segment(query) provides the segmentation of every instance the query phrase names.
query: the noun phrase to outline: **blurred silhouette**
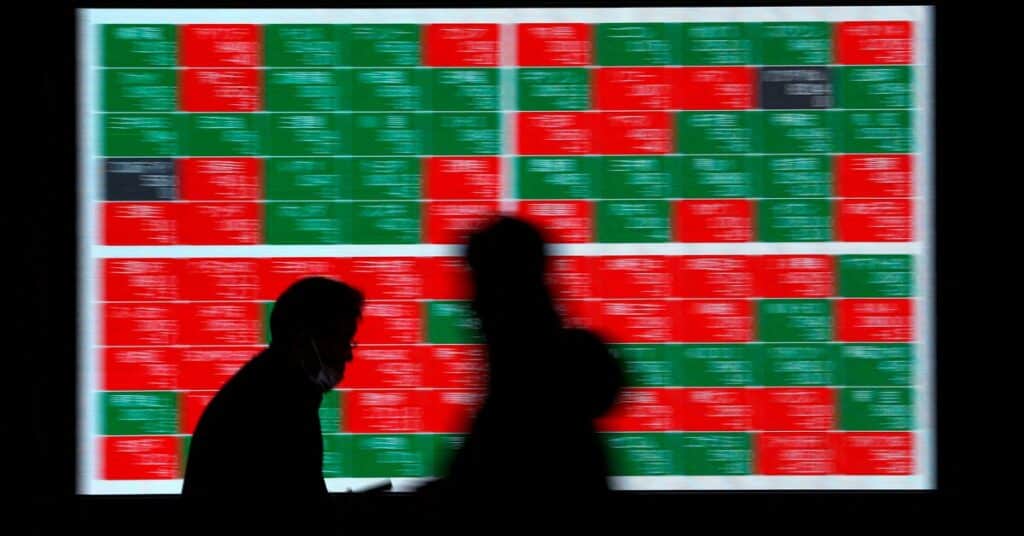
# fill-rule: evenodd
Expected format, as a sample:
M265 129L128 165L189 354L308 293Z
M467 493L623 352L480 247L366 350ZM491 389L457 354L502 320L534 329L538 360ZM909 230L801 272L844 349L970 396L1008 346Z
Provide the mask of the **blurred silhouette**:
M609 410L624 382L622 369L603 342L589 330L564 328L545 280L545 245L541 233L528 223L511 217L501 217L470 236L466 253L475 293L472 303L484 337L489 373L487 395L461 448L456 452L447 475L419 489L429 521L440 522L444 528L470 528L510 523L560 520L575 523L593 520L602 514L608 494L606 452L594 428L594 420Z
M341 282L321 277L301 279L284 291L276 301L270 319L271 344L247 363L223 386L204 411L192 437L182 492L186 513L195 526L215 533L228 528L233 532L271 532L278 526L324 528L334 525L332 512L327 506L327 492L322 473L323 457L322 435L318 412L323 396L341 381L347 364L352 358L353 340L364 302L361 292Z

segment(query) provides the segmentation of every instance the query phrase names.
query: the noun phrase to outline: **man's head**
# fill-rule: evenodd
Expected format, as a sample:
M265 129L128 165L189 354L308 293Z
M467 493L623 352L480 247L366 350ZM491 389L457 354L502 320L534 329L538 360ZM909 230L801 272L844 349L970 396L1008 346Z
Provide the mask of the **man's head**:
M364 298L360 291L342 282L324 277L310 277L299 280L286 289L275 302L270 321L271 347L280 350L296 359L313 381L317 383L325 390L333 388L343 377L346 363L352 359L353 340L361 315Z

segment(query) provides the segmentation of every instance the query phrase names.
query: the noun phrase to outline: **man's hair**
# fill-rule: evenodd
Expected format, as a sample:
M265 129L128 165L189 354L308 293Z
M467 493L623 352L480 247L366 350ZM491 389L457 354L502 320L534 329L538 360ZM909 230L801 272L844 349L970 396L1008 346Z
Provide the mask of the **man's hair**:
M296 335L303 334L317 336L333 332L339 329L339 322L350 322L354 325L361 315L364 297L360 291L340 281L324 277L310 277L301 279L290 286L279 296L273 307L270 320L271 342L273 346L288 346Z
M502 216L496 218L470 235L466 249L467 262L475 276L483 276L487 279L508 282L524 281L530 283L543 281L546 250L544 237L539 229L524 220L508 216Z

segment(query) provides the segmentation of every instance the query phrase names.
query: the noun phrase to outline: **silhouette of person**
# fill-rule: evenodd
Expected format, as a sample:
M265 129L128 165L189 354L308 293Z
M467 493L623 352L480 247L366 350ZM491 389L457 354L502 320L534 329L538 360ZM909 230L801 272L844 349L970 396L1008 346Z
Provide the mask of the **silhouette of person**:
M475 294L472 303L484 338L488 367L488 392L463 443L451 462L448 475L419 489L429 520L452 528L463 522L468 525L523 522L522 515L547 520L555 517L572 522L598 513L608 494L606 453L592 421L609 410L624 382L621 366L598 336L584 329L564 327L545 282L545 243L539 230L522 220L502 216L470 236L466 253Z
M192 437L182 491L185 512L202 528L214 532L225 528L262 532L280 524L329 528L333 514L326 506L327 492L322 473L323 455L322 435L318 413L323 396L341 381L347 364L352 358L353 340L364 302L361 292L344 283L323 277L300 279L285 290L276 301L270 319L271 341L268 348L256 355L223 386L204 411Z

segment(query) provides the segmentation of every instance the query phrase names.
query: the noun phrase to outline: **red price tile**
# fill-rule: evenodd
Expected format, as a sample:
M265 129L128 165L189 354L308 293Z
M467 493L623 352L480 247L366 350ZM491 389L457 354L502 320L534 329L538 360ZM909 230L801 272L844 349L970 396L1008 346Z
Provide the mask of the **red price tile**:
M768 298L827 298L835 295L835 265L833 257L826 255L767 255L758 258L758 292L760 296Z
M867 200L863 199L840 199L838 203L838 214L837 221L839 240L849 242L910 242L913 234L912 199Z
M251 258L194 258L182 260L182 299L200 301L234 300L241 301L255 301L260 299L262 286L261 276L262 264L259 259Z
M194 245L253 245L262 243L262 211L260 203L184 203L180 205L180 243Z
M193 434L206 408L217 394L217 391L192 391L181 393L182 401L181 429L185 434Z
M418 265L421 276L427 283L424 285L422 297L426 299L437 300L464 300L472 297L472 287L469 270L465 260L460 257L424 257L418 259Z
M851 475L909 475L915 472L914 455L914 435L910 432L851 432L841 434L839 450L839 473Z
M747 298L755 296L755 257L735 255L733 256L682 256L674 259L674 287L673 296L688 298Z
M270 258L262 261L263 265L261 276L262 290L260 296L262 300L274 301L292 284L302 278L316 276L338 278L345 270L342 259L326 258Z
M354 433L414 433L427 431L427 413L428 401L426 391L397 390L365 390L345 391L342 395L343 432Z
M102 307L104 334L101 344L113 346L166 346L178 344L181 319L180 305L169 303L104 303Z
M178 160L180 177L180 199L191 201L255 201L261 199L263 178L262 159L258 158L183 158Z
M592 264L596 278L596 297L607 298L668 298L671 292L670 258L665 256L604 256L594 258Z
M755 435L755 457L756 473L766 475L825 475L837 473L837 459L840 434L796 432L764 432Z
M679 310L674 339L683 342L749 342L754 340L754 324L753 307L750 301L744 300L685 300L677 304Z
M637 154L664 154L671 153L673 149L673 134L672 115L668 112L603 112L598 115L598 123L594 131L601 133L596 138L598 151L602 154L624 155Z
M670 69L658 67L632 68L609 67L595 69L595 100L597 109L606 110L667 110L672 108L672 73Z
M178 222L179 204L168 202L139 203L133 202L105 202L101 204L103 228L103 244L110 245L172 245L178 243Z
M168 348L155 347L111 348L102 348L103 358L103 390L175 390L178 385L179 364L173 351Z
M247 363L257 355L264 348L259 346L248 347L192 347L180 349L180 364L179 389L188 390L218 390L236 373Z
M387 346L364 346L356 349L353 360L346 367L342 387L346 389L369 388L413 388L425 386L423 354L427 348L411 345L389 345Z
M837 310L838 340L845 342L909 342L913 340L913 299L842 299L837 301Z
M591 62L591 33L589 24L575 23L570 24L545 23L541 24L517 24L517 66L588 66Z
M750 200L680 200L675 203L675 215L674 220L675 240L682 242L748 242L753 240L753 222L754 202Z
M841 64L913 64L913 30L912 23L908 21L849 21L836 24L837 62Z
M185 69L180 71L180 88L181 110L189 112L254 112L262 109L261 98L261 89L262 85L260 71L256 69Z
M454 200L477 199L500 199L500 157L428 157L425 191L427 199L445 199Z
M674 108L686 110L740 110L751 109L756 106L756 69L749 67L681 67L674 70L675 76L676 104Z
M173 436L146 437L113 436L101 438L102 446L102 456L100 473L105 480L162 480L179 478L180 459L178 438Z
M674 403L674 399L678 394L676 390L656 388L638 389L634 388L624 390L619 396L613 408L604 416L597 420L597 428L603 432L618 432L667 431L672 430L677 417L678 406Z
M774 431L826 431L834 428L836 419L835 410L835 390L828 388L768 388L756 390L760 398L756 419L756 427L763 430Z
M516 114L517 128L517 153L524 155L583 155L592 153L595 123L595 115L588 112L521 112Z
M594 311L596 324L604 331L611 342L621 343L630 342L670 342L673 337L673 309L667 300L609 300L597 302Z
M469 234L483 226L497 215L499 211L499 201L427 201L425 205L426 213L426 234L428 243L439 244L464 244Z
M181 325L182 323L181 343L192 345L259 345L262 341L262 321L261 304L254 302L193 302L182 304Z
M363 315L356 337L359 342L365 344L414 344L422 341L422 320L419 302L413 301L389 301L385 302L373 301L368 301L364 306Z
M836 155L837 185L837 195L841 197L908 197L913 195L912 186L913 156L908 154L899 155Z
M688 388L675 390L677 395L676 429L687 431L744 431L753 429L756 399L753 389L727 388Z
M257 67L261 65L262 48L261 26L252 24L187 24L180 27L179 41L180 45L179 55L182 67Z
M517 207L518 215L540 228L546 242L551 243L586 243L592 241L594 230L593 201L580 200L578 201L519 201Z
M427 24L425 38L424 65L434 67L494 67L499 65L499 24Z
M426 347L427 355L425 359L425 379L424 386L433 388L482 389L486 387L488 371L483 346L477 345L431 345Z
M548 258L547 279L549 288L554 298L559 299L581 299L593 297L597 292L597 283L594 264L597 259L593 257L581 256L557 256Z
M342 266L341 280L357 288L369 299L385 300L396 299L418 299L423 297L425 285L424 278L419 268L419 259L411 257L355 257L339 261Z
M426 426L427 431L437 433L468 433L472 419L484 400L485 392L480 390L436 390L425 392L427 413Z
M181 261L176 259L102 259L103 289L102 293L104 301L166 301L179 299L182 292L181 285Z

